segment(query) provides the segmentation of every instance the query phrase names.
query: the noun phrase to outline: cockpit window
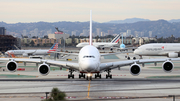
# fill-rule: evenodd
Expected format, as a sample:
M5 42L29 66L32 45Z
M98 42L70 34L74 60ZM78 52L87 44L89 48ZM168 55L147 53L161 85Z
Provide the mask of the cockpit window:
M83 56L83 58L95 58L95 56Z

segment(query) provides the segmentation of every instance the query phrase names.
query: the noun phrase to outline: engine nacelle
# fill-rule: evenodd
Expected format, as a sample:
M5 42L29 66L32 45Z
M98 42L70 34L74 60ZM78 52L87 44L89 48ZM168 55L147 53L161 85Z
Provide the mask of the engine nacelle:
M168 73L169 73L170 71L171 73L174 68L174 64L170 61L165 61L162 66L163 70Z
M15 72L17 70L18 66L18 64L14 61L9 61L6 65L6 69L11 72Z
M38 67L38 69L39 73L44 76L48 75L50 71L50 69L49 65L48 65L44 63L42 64Z
M140 65L139 65L135 63L136 64L132 64L130 68L130 73L134 76L138 76L140 74L141 70L141 69Z
M168 53L168 57L173 58L178 58L178 53Z

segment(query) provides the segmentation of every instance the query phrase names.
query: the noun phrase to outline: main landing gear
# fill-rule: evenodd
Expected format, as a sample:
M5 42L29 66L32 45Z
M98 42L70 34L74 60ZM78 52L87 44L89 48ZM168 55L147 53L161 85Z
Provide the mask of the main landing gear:
M95 73L95 78L99 77L100 78L101 78L101 74L97 73L96 75Z
M110 79L112 79L112 74L110 74L111 70L109 69L105 71L109 74L106 74L106 80L109 76Z
M75 71L71 69L69 70L70 74L68 74L68 78L69 80L72 76L72 79L74 79L74 74L71 74Z
M85 78L85 74L81 73L80 75L79 73L79 78L83 77L84 78Z

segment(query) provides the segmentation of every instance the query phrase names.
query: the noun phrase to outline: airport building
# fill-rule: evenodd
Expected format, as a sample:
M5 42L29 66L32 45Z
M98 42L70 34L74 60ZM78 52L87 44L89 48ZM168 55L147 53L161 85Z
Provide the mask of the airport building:
M65 39L69 38L69 34L48 34L48 38L51 39L61 39L61 38Z
M14 49L17 47L15 47L16 45L19 49L20 48L18 43L17 39L10 35L0 35L0 51L3 52L7 51L8 50Z
M0 35L6 35L6 31L5 27L0 27Z

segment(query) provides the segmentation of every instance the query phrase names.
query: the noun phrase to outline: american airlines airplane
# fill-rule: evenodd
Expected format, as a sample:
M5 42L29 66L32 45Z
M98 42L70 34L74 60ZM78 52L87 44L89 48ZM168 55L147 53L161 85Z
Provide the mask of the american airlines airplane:
M23 57L27 57L33 55L47 55L53 52L57 51L58 47L58 43L54 43L52 47L48 50L7 50L9 51L5 52L5 55L11 56L15 57L14 56L18 55L22 55Z
M137 48L134 52L134 54L139 55L142 57L143 56L166 56L170 58L178 58L180 55L180 44L178 43L153 43L149 44L145 44Z
M101 63L101 56L106 55L110 55L108 54L101 54L95 46L93 46L92 39L92 18L90 15L90 34L89 41L90 39L89 45L85 46L80 50L79 54L77 54L79 59L78 58L78 63L75 63L67 61L59 61L49 60L35 59L31 59L13 58L0 58L0 61L8 61L6 67L10 72L14 72L17 70L18 66L17 62L23 62L40 63L38 70L40 73L40 74L44 76L49 74L50 70L50 65L55 65L61 67L63 67L69 69L70 74L68 74L68 78L74 78L74 74L73 73L74 71L78 71L80 74L79 73L79 78L83 77L84 78L85 78L85 74L83 73L87 73L87 77L86 75L87 80L92 79L93 72L95 74L95 78L99 77L100 78L101 78L101 74L99 73L105 72L103 71L107 72L106 78L112 78L112 75L110 74L111 70L112 69L129 65L131 65L130 68L130 73L135 76L139 75L141 71L141 67L139 64L149 63L164 62L162 66L163 70L166 72L170 72L173 70L174 66L171 60L180 60L179 58L175 58L159 59L147 59L133 60L119 61L113 62L109 62ZM91 16L91 11L90 14Z
M118 43L119 42L120 34L119 34L110 42L94 42L93 45L94 46L98 48L102 48L104 51L104 48L111 47L112 47ZM83 47L87 45L89 45L89 43L87 42L82 42L84 43L80 43L75 46L78 47ZM112 48L111 49L112 51Z

